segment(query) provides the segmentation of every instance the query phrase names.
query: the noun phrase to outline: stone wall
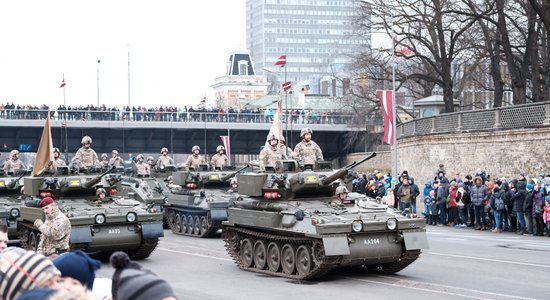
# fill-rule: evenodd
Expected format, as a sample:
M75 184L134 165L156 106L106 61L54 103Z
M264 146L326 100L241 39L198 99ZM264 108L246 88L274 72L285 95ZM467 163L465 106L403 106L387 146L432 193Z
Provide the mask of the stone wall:
M434 176L439 164L444 164L449 178L453 177L457 172L463 177L467 174L475 174L478 169L484 170L493 177L517 178L520 172L524 172L528 175L536 177L540 172L550 172L550 126L541 126L536 128L526 128L510 130L491 130L479 132L464 132L441 134L434 134L402 138L398 140L398 169L399 173L406 169L415 178L417 183L422 183ZM371 172L376 169L385 172L393 169L393 152L377 153L377 157L357 168L359 172ZM348 156L348 161L352 162L365 155L364 153L355 153Z

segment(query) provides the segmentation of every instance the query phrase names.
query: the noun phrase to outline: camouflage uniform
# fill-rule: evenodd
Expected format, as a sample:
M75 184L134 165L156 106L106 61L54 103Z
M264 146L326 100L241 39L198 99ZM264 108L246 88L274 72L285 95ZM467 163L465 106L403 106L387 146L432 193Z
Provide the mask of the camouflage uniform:
M284 152L287 157L287 159L295 159L294 155L294 151L289 147L288 147L284 144L280 146L283 152Z
M158 158L156 166L160 166L158 167L163 166L174 165L174 161L170 156L166 155L167 156L162 155Z
M66 215L61 212L56 206L51 215L47 215L44 223L39 226L38 229L41 233L40 237L40 241L37 248L37 252L46 256L49 256L56 253L56 249L69 251L69 246L71 229L71 225L69 220Z
M142 161L143 162L138 162L135 164L136 170L137 175L143 175L141 176L150 175L150 168L148 164Z
M101 167L102 168L107 169L109 166L109 161L106 159L102 159L99 163L99 164Z
M5 173L11 172L15 172L14 173L19 170L23 170L27 168L26 167L24 163L18 158L16 159L10 159L5 162L3 168Z
M264 171L266 166L270 166L275 168L277 167L277 163L283 161L281 160L287 159L287 157L279 146L269 146L269 145L263 148L259 155L260 168Z
M58 167L66 166L66 162L62 159L59 157L55 159L52 164L53 164L53 166L57 168Z
M110 159L108 163L108 166L122 166L124 165L124 161L120 156L116 156L116 157Z
M195 168L193 169L197 170L199 165L201 164L205 164L206 162L203 156L201 155L194 155L194 154L189 156L185 164L188 169Z
M222 169L228 164L228 159L226 155L224 154L216 153L216 154L212 156L211 163L212 170L213 169L219 168Z
M96 152L91 148L89 148L81 147L76 153L75 158L74 156L73 161L78 162L83 166L86 167L99 166L99 160Z
M298 144L297 144L294 150L294 155L297 159L301 159L303 164L314 164L316 161L323 160L322 152L319 146L313 141L306 142L303 140Z

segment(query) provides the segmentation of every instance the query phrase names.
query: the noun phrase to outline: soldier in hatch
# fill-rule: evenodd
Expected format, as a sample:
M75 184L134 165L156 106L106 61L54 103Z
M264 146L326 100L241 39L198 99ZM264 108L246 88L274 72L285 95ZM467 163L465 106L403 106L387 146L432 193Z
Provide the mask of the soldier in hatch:
M97 154L91 147L92 143L92 139L88 136L84 136L81 141L82 147L78 149L72 161L72 162L77 164L80 167L100 167L99 160Z
M174 165L174 160L169 156L168 155L168 149L165 147L161 149L161 155L158 159L156 164L158 168L163 167L165 167L170 165Z
M150 168L148 164L144 162L144 158L143 154L139 154L137 157L137 161L135 164L136 172L138 177L142 177L149 176L150 174Z
M211 166L212 170L217 170L215 169L223 170L228 164L228 158L225 154L224 152L225 150L224 146L220 145L215 149L217 153L212 156L211 162Z
M109 161L108 166L116 166L114 167L122 166L124 165L124 161L122 157L120 157L118 151L116 150L112 150L111 156L112 156L110 160Z
M19 151L15 149L10 152L10 159L9 159L4 163L4 167L3 168L5 173L14 173L14 174L21 170L26 170L26 167L24 163L20 160L19 155Z
M277 136L274 134L268 134L267 141L268 145L264 147L261 151L259 155L260 169L264 170L268 167L272 167L276 170L281 167L282 160L287 159L287 157L282 150L279 145Z
M206 162L203 156L199 154L200 150L200 146L196 145L192 147L192 155L188 157L187 162L186 160L185 166L190 170L198 170L199 165L201 164L205 164Z
M333 200L330 204L333 206L341 206L345 204L345 199L346 199L349 192L346 186L338 186L335 192L337 199Z
M312 130L308 127L306 127L301 130L301 135L302 141L296 145L294 151L294 155L297 159L302 161L302 164L313 164L317 161L323 160L323 156L321 148L312 140Z

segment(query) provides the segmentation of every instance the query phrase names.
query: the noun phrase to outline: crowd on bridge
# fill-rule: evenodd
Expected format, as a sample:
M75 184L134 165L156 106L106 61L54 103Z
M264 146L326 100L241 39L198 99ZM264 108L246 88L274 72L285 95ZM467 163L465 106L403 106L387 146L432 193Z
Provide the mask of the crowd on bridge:
M521 235L550 236L550 175L543 172L535 176L528 176L521 172L517 178L493 178L484 171L478 170L473 177L468 174L463 177L458 173L451 178L447 178L444 166L440 165L433 179L427 180L422 187L414 181L414 177L409 175L407 171L403 171L399 176L397 183L392 189L390 174L383 174L377 171L372 174L358 174L353 183L354 191L373 197L382 199L387 204L413 217L422 216L426 219L427 224L437 226L452 226L460 228L471 228L482 231L489 230L493 233L511 232ZM422 200L422 210L418 213L416 204Z
M227 109L217 108L207 108L203 106L190 107L162 106L149 107L139 106L125 106L121 109L117 107L86 105L70 106L60 105L56 110L51 109L45 104L39 106L31 105L21 105L12 103L0 104L0 119L24 119L28 120L39 119L45 119L49 110L52 119L65 120L124 121L146 122L150 121L163 122L229 122L252 123L271 123L275 114L274 110L270 108L252 108L247 107L241 108L231 107ZM294 124L345 124L356 121L357 117L345 111L336 111L301 109L283 110L283 114L287 116L282 119Z

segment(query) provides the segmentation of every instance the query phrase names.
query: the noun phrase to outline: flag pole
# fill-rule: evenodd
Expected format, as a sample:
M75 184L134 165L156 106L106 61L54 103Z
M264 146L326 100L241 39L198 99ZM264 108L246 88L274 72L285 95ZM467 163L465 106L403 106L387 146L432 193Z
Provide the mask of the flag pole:
M285 119L286 117L285 124L285 140L288 141L289 141L288 136L288 90L284 89L285 95ZM284 68L284 81L286 84L287 80L287 76L286 57L286 52L285 54L285 65L283 66Z
M397 109L396 105L395 84L395 63L396 65L395 56L395 46L396 48L395 36L392 36L392 54L391 58L392 64L392 100L393 114L392 119L393 117L392 123L393 127L393 152L394 170L393 174L397 185L398 179L398 172L397 149L398 145L397 144L396 131L397 127L396 122ZM393 33L394 17L392 13L391 17L392 19L391 27L392 25L392 35Z
M63 104L65 108L66 106L66 96L65 91L65 87L63 84L63 101L64 99ZM64 85L64 72L63 74L62 82Z

